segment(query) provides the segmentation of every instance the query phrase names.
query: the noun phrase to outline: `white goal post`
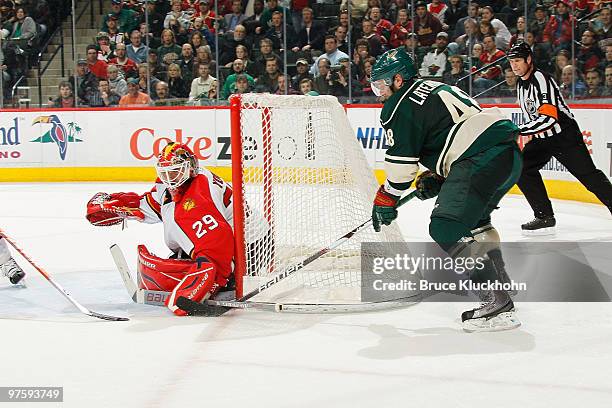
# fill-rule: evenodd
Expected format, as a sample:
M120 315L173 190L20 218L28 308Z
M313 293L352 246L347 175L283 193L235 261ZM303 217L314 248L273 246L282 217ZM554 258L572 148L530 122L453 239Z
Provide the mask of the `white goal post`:
M237 299L291 265L303 260L322 248L327 246L371 217L372 203L378 184L349 123L344 110L335 97L257 94L234 95L230 100L234 221ZM418 293L403 293L399 298L377 302L363 302L361 296L362 282L361 278L362 242L403 242L400 232L395 224L376 234L371 227L356 235L347 242L252 298L252 302L282 304L283 310L306 312L336 312L368 310L401 306L412 303ZM372 257L382 254L363 254Z

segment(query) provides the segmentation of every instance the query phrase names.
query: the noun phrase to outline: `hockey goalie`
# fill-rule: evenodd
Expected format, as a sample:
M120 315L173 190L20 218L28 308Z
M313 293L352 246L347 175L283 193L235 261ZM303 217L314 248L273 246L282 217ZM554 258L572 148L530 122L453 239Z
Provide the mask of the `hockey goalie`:
M149 252L143 244L138 247L138 282L141 289L170 292L165 305L178 316L188 314L176 306L177 299L182 296L198 303L214 295L222 288L227 287L232 277L232 261L234 254L232 191L231 187L211 171L199 168L197 158L186 145L171 142L160 153L156 167L158 177L152 190L141 195L134 193L97 193L87 204L87 220L95 226L109 226L132 220L148 223L163 222L165 243L173 253L169 259L160 258Z

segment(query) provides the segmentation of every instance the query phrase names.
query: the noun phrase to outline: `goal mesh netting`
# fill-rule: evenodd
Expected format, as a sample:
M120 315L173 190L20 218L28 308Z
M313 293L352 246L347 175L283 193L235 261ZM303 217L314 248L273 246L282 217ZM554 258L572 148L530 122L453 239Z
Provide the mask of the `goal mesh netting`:
M372 202L377 188L377 182L351 127L342 106L332 96L283 96L264 94L244 94L232 98L231 107L235 233L237 242L236 267L238 297L271 278L288 266L300 261L332 243L371 217ZM391 225L378 234L368 227L339 247L254 297L252 301L320 305L361 305L361 242L403 242L398 226ZM366 256L381 256L381 254L362 254Z

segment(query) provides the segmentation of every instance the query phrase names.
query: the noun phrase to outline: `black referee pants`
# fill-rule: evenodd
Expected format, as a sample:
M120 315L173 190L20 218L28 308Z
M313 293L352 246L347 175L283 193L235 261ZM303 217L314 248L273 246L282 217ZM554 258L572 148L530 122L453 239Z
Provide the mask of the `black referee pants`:
M521 176L517 184L532 208L536 217L540 218L554 215L553 209L546 190L540 171L545 164L554 156L575 177L606 206L612 211L612 185L604 173L596 168L585 144L582 135L576 127L570 127L558 134L547 138L534 138L523 148L523 168Z

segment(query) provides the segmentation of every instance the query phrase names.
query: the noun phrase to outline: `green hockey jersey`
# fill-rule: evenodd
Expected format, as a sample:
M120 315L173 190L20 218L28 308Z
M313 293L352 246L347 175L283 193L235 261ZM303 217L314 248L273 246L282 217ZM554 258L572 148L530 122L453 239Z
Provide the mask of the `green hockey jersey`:
M442 176L447 177L453 163L458 160L475 155L499 144L515 141L520 130L496 108L482 109L477 102L457 87L427 80L416 80L393 94L385 103L381 113L381 123L385 131L386 141L389 147L385 155L385 167L389 192L399 194L409 187L418 172L418 163Z

